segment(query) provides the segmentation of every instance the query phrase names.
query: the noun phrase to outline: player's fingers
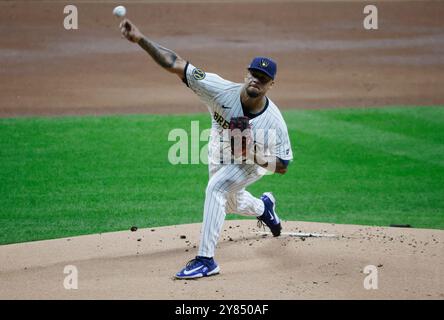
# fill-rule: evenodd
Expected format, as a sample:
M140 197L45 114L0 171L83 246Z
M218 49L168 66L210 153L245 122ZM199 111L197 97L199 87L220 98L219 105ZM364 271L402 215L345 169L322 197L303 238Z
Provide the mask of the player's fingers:
M124 26L122 26L121 31L123 33L128 34L129 32L129 30Z
M122 36L127 39L129 40L130 39L129 36L128 32L124 29L122 32Z
M129 31L131 31L132 27L130 22L126 21L124 24L125 29Z
M119 28L123 29L121 28L123 28L126 21L126 19L123 19L119 25Z

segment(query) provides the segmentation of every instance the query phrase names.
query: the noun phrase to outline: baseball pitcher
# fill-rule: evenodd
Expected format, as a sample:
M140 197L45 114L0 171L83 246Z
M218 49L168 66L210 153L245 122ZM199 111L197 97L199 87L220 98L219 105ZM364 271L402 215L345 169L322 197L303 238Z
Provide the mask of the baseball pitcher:
M249 65L244 83L236 83L226 80L215 74L206 72L194 66L169 49L165 48L144 36L131 21L125 19L120 23L121 32L126 39L137 44L149 54L153 60L169 72L176 74L202 101L208 108L212 118L212 127L209 144L209 180L206 191L199 250L197 256L186 264L187 265L174 276L179 279L199 278L218 274L220 269L214 258L215 250L223 225L227 213L234 213L254 217L269 227L274 236L279 236L282 228L279 218L275 211L276 201L271 193L265 193L258 199L244 189L268 172L284 174L293 156L286 124L278 108L265 94L273 86L277 68L276 64L272 59L265 57L255 57Z

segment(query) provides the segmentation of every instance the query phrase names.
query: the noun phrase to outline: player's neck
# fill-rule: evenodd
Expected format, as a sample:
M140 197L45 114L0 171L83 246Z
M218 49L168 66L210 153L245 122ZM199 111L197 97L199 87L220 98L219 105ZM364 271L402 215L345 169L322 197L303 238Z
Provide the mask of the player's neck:
M250 113L254 114L259 113L264 109L266 104L266 100L265 96L259 96L254 98L249 96L245 91L244 89L241 93L241 102L244 108L246 108Z

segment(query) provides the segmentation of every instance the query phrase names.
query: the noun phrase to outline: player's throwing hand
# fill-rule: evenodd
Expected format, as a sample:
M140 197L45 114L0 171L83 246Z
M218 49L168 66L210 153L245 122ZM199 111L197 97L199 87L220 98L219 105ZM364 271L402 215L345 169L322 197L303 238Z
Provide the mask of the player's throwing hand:
M120 24L120 29L123 36L130 41L136 43L142 38L143 38L143 35L135 25L128 19L124 19Z

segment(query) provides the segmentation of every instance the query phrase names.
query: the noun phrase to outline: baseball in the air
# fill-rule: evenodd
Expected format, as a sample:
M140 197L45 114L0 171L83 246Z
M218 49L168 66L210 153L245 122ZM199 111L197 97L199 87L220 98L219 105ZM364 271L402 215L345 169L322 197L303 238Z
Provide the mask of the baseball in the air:
M126 13L126 8L123 6L118 6L113 9L113 14L118 17L124 17Z

